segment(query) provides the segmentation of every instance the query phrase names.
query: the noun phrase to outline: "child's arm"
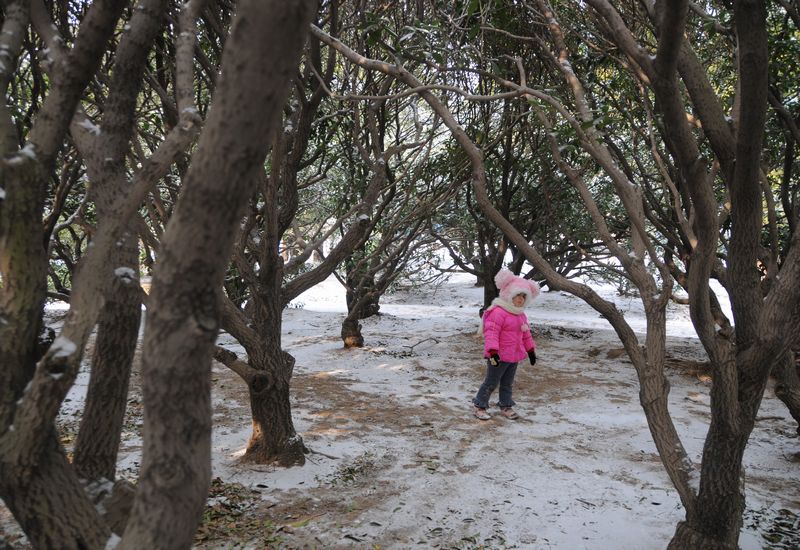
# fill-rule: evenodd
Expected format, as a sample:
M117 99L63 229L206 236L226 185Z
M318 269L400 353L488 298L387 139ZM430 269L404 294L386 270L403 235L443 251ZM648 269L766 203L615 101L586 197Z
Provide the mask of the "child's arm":
M483 320L484 325L483 329L484 337L484 356L488 357L492 355L492 352L497 353L499 349L499 337L500 327L493 314L495 310L491 310L484 313Z
M529 360L531 365L534 365L536 362L536 355L535 351L536 347L536 343L532 336L529 324L526 317L526 323L530 329L523 332L523 343L528 354Z
M527 351L531 351L536 349L536 344L533 338L530 330L528 330L523 332L523 342L524 346Z

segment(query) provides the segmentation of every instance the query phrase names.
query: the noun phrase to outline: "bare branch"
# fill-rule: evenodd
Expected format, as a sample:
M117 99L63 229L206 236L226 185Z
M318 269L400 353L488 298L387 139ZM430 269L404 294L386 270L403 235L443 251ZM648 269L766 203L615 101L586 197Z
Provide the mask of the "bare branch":
M653 59L639 44L626 25L618 13L607 0L587 0L587 3L595 9L604 19L609 26L619 47L624 51L626 55L644 71L644 76L651 79L654 72Z
M0 88L4 95L14 73L14 69L21 51L26 27L29 19L29 3L22 0L11 0L4 5L4 17L0 39ZM5 153L11 152L4 149Z
M255 369L249 366L247 362L241 360L235 353L220 346L216 346L214 354L214 359L227 367L237 374L249 385L252 380L257 377L263 377L270 380L264 387L265 389L275 383L274 382L269 372Z
M107 43L114 29L122 10L128 3L123 0L107 0L92 3L86 16L81 23L75 43L67 55L56 61L53 69L55 83L37 116L29 137L38 157L44 166L49 166L63 142L63 138L74 113L79 98L89 80L94 76ZM45 12L41 0L32 0L31 5L31 16L33 21L35 12Z
M676 69L682 43L688 10L688 0L669 0L661 5L657 5L656 12L660 20L657 21L659 37L658 47L654 64L655 71L664 77L673 73Z

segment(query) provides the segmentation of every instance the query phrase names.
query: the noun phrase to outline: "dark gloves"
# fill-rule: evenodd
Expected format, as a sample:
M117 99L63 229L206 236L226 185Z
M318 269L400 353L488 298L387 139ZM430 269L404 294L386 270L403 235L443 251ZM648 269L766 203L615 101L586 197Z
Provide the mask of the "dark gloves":
M528 356L530 361L531 366L535 365L536 361L536 356L535 349L534 351L533 349L528 352Z
M489 353L490 355L489 360L491 365L494 366L498 366L500 362L500 358L498 352L494 350L490 350Z

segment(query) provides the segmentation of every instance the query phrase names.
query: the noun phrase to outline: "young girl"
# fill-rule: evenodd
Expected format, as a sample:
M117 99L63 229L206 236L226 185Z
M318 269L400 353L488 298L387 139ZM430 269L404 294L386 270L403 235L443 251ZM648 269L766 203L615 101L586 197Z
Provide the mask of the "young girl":
M532 366L536 363L535 344L527 318L523 310L538 294L540 290L538 284L514 275L509 270L503 269L495 277L495 282L499 290L499 296L483 314L481 327L484 337L484 355L487 364L486 377L473 400L475 417L482 420L487 420L491 417L487 411L489 398L499 384L499 398L500 414L509 419L515 419L519 417L513 409L512 388L518 362L527 356Z

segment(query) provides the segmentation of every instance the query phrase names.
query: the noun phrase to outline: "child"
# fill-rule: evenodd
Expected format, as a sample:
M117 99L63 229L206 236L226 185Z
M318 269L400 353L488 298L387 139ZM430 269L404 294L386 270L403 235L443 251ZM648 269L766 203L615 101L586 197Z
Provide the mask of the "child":
M499 398L500 414L509 419L515 419L519 417L513 409L512 388L518 362L527 356L532 366L536 363L535 344L527 318L523 310L538 294L540 289L536 283L514 275L509 270L503 269L495 277L495 282L499 290L499 296L483 314L481 327L484 337L484 354L487 366L486 377L473 400L475 417L482 420L488 420L490 416L487 411L489 397L499 384Z

